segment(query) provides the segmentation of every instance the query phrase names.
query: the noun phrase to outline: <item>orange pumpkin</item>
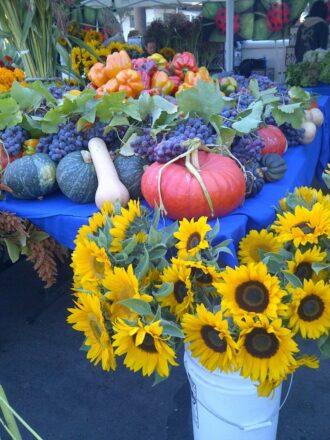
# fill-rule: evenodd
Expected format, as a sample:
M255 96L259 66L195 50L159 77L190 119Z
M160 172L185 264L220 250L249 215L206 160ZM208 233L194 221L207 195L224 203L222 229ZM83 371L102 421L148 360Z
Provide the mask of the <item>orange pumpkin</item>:
M274 153L282 155L286 152L288 145L287 140L285 136L281 130L277 127L272 125L267 125L259 129L258 130L258 134L263 140L265 145L261 152L262 155L270 154Z
M142 177L141 186L142 194L150 206L160 205L160 199L158 189L158 182L160 171L163 168L160 178L160 189L162 200L166 215L171 219L196 218L204 215L212 218L210 206L198 181L185 166L185 161L181 159L165 167L164 164L156 162L146 169ZM211 198L214 210L214 217L224 216L236 208L243 202L245 194L245 179L243 173L234 160L214 153L198 151L199 172Z

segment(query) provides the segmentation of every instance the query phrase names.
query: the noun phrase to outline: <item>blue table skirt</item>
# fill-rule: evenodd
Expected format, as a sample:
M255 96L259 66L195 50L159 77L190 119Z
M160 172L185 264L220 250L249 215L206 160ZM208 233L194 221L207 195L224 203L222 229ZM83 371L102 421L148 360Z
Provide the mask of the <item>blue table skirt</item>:
M316 137L311 144L304 146L291 147L285 154L288 167L286 174L280 181L266 184L260 193L254 197L246 200L244 205L234 211L229 215L220 220L220 231L215 240L216 243L228 238L232 239L231 249L234 256L224 254L223 262L230 265L237 264L236 249L239 240L251 229L260 229L266 227L274 221L275 217L274 208L280 199L297 186L310 185L314 177L317 166L325 166L319 162L324 161L324 157L329 154L329 137L325 137L324 130L319 129ZM5 201L0 202L0 209L16 213L20 217L27 218L54 237L59 242L71 249L75 248L73 242L79 228L88 221L88 217L98 210L94 204L87 204L83 205L72 202L59 192L42 200L18 200L8 195ZM164 225L172 222L168 219L163 219ZM209 222L214 225L214 219Z

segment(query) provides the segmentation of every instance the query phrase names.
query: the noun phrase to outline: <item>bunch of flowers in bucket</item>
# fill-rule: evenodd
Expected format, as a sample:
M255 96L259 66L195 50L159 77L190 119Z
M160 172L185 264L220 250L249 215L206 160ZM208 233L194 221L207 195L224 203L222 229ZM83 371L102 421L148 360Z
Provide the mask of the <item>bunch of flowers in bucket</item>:
M239 371L241 375L256 381L260 395L266 396L301 365L318 368L318 357L302 354L300 339L315 339L321 351L329 351L330 306L329 257L326 251L329 247L330 225L330 198L313 189L301 188L281 201L281 208L274 223L268 230L252 231L239 244L240 265L234 268L219 266L224 252L229 252L227 241L212 245L220 235L217 221L212 229L204 216L197 220L184 220L163 228L158 211L153 213L132 199L126 209L107 204L79 231L72 258L75 304L69 311L68 321L75 329L84 333L87 358L95 364L101 363L104 370L116 370L116 356L124 356L124 364L131 370L149 376L154 373L156 382L168 376L172 367L177 366L177 354L184 344L206 369L228 372Z

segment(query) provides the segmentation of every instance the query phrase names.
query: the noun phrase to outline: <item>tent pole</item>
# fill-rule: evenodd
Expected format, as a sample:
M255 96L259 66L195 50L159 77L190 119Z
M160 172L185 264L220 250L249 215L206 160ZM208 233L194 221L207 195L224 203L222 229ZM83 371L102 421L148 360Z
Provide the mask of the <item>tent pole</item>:
M225 53L225 71L233 71L233 64L234 42L234 0L226 0L226 30Z

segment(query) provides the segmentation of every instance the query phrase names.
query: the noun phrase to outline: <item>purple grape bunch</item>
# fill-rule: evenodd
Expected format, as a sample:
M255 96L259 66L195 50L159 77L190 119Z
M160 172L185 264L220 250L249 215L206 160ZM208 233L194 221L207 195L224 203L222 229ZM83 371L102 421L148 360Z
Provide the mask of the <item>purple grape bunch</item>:
M48 87L48 91L52 94L55 99L61 99L63 98L63 94L75 88L75 87L70 86L67 84L63 84L60 86L54 84Z
M220 114L223 118L224 119L223 124L223 126L228 127L232 127L233 120L237 117L238 113L237 109L233 108L232 109L224 108Z
M151 133L150 129L146 128L143 130L143 134L139 136L131 143L131 147L133 148L134 152L142 157L146 158L150 163L156 160L155 157L154 151L157 145L157 139L152 136Z
M60 124L58 132L54 135L48 149L48 153L51 159L55 161L59 161L70 152L82 150L84 146L84 140L82 132L78 132L76 128L76 122L70 121L65 124Z
M89 140L94 137L98 137L102 139L106 144L108 149L113 151L120 147L121 143L121 140L126 133L127 127L123 126L119 126L114 128L110 131L108 133L104 133L104 131L106 124L102 122L98 121L87 129L83 130L83 145L84 149L87 149Z
M9 155L16 156L20 151L22 147L24 142L30 137L29 132L21 127L21 125L14 125L16 126L6 128L1 134L0 137L2 139L5 148Z
M264 142L261 138L254 136L249 135L245 135L242 137L236 137L231 148L232 153L241 163L245 164L252 160L257 161L261 159L261 152L264 147Z

